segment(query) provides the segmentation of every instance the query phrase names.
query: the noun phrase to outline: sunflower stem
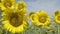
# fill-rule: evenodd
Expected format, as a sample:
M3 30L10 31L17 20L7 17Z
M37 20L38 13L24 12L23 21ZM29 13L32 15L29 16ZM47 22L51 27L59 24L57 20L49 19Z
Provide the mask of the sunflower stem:
M59 34L59 24L58 26L58 34Z
M23 34L23 32L21 33Z
M6 34L7 34L7 30L6 29Z

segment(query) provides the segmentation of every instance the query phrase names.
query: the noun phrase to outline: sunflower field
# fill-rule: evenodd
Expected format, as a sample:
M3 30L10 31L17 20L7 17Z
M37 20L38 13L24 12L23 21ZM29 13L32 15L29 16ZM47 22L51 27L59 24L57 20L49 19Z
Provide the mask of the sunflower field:
M25 1L25 0L0 0L0 34L60 34L60 10L58 9L58 10L55 10L53 11L53 14L52 14L53 16L51 17L51 15L48 15L51 14L50 12L49 13L46 10L42 9L35 10L35 12L33 11L34 6L31 5L28 5L32 7L31 9L32 9L30 12L28 10L30 10L30 9L28 9L27 4L32 1L34 2L37 2L37 0L34 0L34 1L32 0L31 1L29 0L29 2L26 3L26 1L28 1L28 0ZM47 7L49 7L46 5ZM49 3L49 2L46 2ZM36 3L35 4L33 3L35 5ZM42 4L44 4L42 3ZM39 1L38 1L39 2ZM30 3L31 4L31 3ZM38 6L37 6L38 7ZM60 6L59 6L60 7ZM30 8L30 7L29 7ZM42 7L43 8L43 7ZM52 9L52 8L51 8ZM47 10L48 10L48 9Z

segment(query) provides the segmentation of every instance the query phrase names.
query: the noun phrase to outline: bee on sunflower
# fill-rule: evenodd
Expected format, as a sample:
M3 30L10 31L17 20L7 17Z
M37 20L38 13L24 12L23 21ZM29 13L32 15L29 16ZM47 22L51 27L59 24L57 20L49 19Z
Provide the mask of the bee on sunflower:
M1 3L2 1L1 5L2 4L1 8L3 9L1 10L10 9L14 9L15 1L16 0L2 0Z
M22 2L18 2L16 5L16 10L21 12L21 10L24 14L26 11L26 6L25 2L21 1Z
M24 31L25 27L26 29L28 25L27 20L27 15L26 14L22 14L22 13L15 10L9 9L11 10L5 10L2 14L2 23L5 29L6 29L13 33L18 33Z
M59 24L60 24L60 11L58 10L57 9L54 13L54 21Z
M45 12L43 11L45 10L39 10L38 12L34 13L34 18L33 16L34 22L35 22L37 26L41 26L45 27L46 26L47 27L50 21L50 16ZM32 13L32 15L33 15L33 14ZM32 20L32 17L31 18Z

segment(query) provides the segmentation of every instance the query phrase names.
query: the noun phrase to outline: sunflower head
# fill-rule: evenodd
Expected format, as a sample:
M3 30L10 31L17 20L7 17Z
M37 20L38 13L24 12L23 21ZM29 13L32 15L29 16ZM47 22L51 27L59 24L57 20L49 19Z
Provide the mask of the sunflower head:
M26 5L25 2L18 2L17 6L16 4L16 9L19 11L24 11L25 13L26 9Z
M29 17L32 22L34 22L34 15L35 13L34 12L30 12Z
M41 10L37 12L36 11L35 18L34 16L35 21L38 26L41 25L43 26L48 24L50 22L50 18L46 12L43 11L45 10Z
M22 32L24 29L25 28L27 27L27 21L26 14L22 14L21 12L18 12L14 10L7 10L3 12L2 15L2 20L3 18L2 23L3 23L5 28L13 33L20 32ZM9 25L9 26L8 27L8 25Z
M2 0L2 10L9 9L13 9L14 7L15 1L13 0Z
M54 13L54 19L55 23L56 23L60 24L60 11L58 10L57 9Z

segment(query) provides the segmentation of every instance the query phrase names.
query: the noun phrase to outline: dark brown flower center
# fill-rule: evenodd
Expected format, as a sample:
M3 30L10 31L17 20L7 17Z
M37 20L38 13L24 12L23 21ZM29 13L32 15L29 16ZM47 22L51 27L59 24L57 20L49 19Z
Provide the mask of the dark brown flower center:
M16 13L12 13L10 16L10 24L15 27L17 27L21 25L23 20L23 17L20 15Z
M39 22L44 23L45 23L47 19L46 20L46 16L40 16L39 18Z

